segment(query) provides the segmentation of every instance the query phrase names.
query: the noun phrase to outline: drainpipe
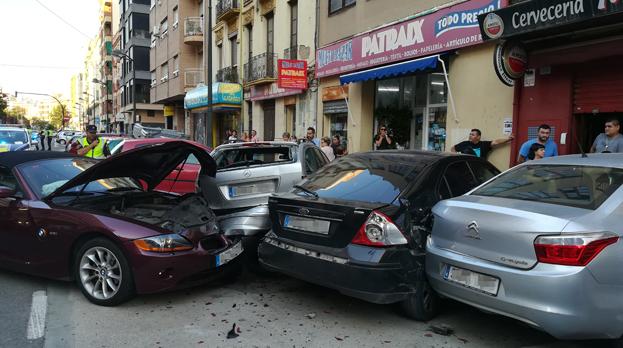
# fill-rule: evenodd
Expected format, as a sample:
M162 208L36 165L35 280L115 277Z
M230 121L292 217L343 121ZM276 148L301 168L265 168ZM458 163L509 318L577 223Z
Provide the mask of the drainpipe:
M239 15L238 22L239 20L238 39L239 48L238 53L238 82L241 86L242 93L242 97L240 111L240 120L241 124L239 126L239 136L243 136L242 135L244 131L245 119L245 113L244 91L242 88L243 62L243 58L244 56L243 52L244 48L243 32L243 6L244 0L239 0Z
M211 36L212 28L212 9L211 0L206 0L204 3L208 10L203 12L207 14L207 25L204 17L204 58L205 65L204 68L204 75L207 86L207 97L208 103L207 112L204 117L205 137L205 144L210 147L214 147L213 141L212 126L213 107L212 94L212 34Z

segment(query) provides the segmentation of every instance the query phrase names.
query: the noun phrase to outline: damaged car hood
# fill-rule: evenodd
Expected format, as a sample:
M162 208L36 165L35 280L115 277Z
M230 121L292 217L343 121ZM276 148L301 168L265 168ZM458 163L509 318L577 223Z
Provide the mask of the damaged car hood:
M133 149L108 158L90 167L67 182L50 194L47 198L52 198L70 188L86 184L92 181L109 178L126 177L143 181L146 185L146 190L151 191L170 173L183 163L191 154L195 156L201 166L200 174L214 177L216 173L216 164L214 160L205 150L190 143L182 141L174 141L161 144Z

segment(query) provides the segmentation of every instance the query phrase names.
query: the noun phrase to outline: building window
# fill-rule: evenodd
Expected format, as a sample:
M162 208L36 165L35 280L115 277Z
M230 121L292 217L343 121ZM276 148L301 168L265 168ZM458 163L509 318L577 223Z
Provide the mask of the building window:
M177 55L176 54L173 58L174 69L172 75L173 73L173 77L177 77L179 74L179 56Z
M166 18L161 22L160 27L160 37L163 38L167 35L168 31L168 25L167 18Z
M222 44L219 44L217 47L217 56L218 62L217 62L219 70L223 68L223 49Z
M231 66L233 67L237 66L238 53L237 44L237 36L232 36L234 37L231 37L229 41L230 41L231 57Z
M250 61L253 56L253 27L250 25L246 27L247 31L248 43L248 60Z
M172 28L175 29L178 27L179 21L179 15L178 6L175 6L173 9L173 21Z
M290 4L291 19L290 28L290 46L289 50L290 55L289 59L297 59L298 33L298 6L297 1L291 1Z
M331 14L349 6L353 6L356 4L356 0L330 0L329 3L329 14Z
M161 66L161 82L164 82L168 80L169 74L168 65L169 64L165 63Z
M267 31L267 46L266 44L267 49L266 52L271 55L274 54L274 16L272 12L266 15Z

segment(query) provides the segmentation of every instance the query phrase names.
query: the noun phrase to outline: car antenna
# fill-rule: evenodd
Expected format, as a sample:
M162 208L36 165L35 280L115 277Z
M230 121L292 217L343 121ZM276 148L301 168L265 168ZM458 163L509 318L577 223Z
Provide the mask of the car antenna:
M576 142L577 143L580 150L582 156L580 157L585 158L587 158L588 157L583 148L580 142L578 140L577 135L574 131L574 138Z

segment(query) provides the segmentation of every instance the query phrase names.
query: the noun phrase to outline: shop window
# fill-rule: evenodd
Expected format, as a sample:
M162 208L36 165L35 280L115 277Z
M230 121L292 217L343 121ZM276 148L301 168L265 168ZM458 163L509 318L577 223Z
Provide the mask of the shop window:
M337 114L330 115L330 135L333 142L333 136L339 136L340 140L340 147L342 152L346 152L347 148L348 131L347 127L348 117L348 113L341 113Z
M393 139L393 146L399 149L424 149L440 151L445 151L447 104L447 88L444 73L437 72L416 74L407 76L376 81L376 89L374 107L374 137L378 134L382 125L387 126L388 135Z

